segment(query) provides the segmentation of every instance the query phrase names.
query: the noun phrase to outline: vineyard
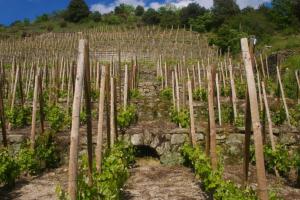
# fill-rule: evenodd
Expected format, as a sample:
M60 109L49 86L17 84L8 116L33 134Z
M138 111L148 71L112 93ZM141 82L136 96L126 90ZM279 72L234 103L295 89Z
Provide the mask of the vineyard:
M18 39L12 38L0 40L0 123L1 127L0 146L0 199L158 199L223 199L227 200L244 199L300 199L300 76L297 70L282 67L287 58L280 55L271 57L255 48L253 40L245 38L240 39L241 52L236 55L221 50L209 44L205 34L199 34L190 30L176 28L164 29L157 26L145 26L133 28L122 26L100 26L83 32L47 33Z

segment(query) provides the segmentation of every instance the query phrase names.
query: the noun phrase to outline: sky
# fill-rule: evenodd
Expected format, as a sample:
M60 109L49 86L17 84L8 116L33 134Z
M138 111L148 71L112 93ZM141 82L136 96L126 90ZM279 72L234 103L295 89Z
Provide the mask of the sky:
M67 7L70 0L0 0L0 24L8 25L17 20L23 20L25 17L31 20L40 15L46 13L50 13L57 10L61 10ZM213 3L213 0L85 0L89 6L91 11L100 11L100 13L107 13L113 10L115 6L116 6L122 3L129 4L134 6L141 5L148 8L152 8L157 9L162 6L168 3L171 3L178 7L182 7L187 5L190 3L195 2L207 8L211 7ZM241 8L248 6L256 7L264 2L267 2L271 0L235 0Z

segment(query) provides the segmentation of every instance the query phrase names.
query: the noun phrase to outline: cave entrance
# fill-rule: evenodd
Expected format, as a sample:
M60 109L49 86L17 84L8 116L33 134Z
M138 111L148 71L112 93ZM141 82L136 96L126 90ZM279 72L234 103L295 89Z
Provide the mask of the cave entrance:
M160 157L157 151L153 148L149 146L145 145L136 145L135 147L136 151L136 155L134 155L138 158L151 157L159 160L160 158Z

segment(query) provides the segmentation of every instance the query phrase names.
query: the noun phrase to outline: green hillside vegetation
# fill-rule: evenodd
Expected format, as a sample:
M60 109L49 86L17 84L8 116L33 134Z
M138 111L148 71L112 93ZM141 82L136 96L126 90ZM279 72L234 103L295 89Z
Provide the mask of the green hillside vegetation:
M168 28L184 28L203 33L209 36L211 45L218 45L222 50L224 54L229 48L231 52L236 53L240 52L239 39L244 36L255 36L258 40L258 46L263 49L266 45L274 47L270 50L275 51L288 48L297 49L300 47L299 27L300 23L300 1L294 0L272 0L272 5L262 5L255 9L251 7L247 7L241 10L234 0L214 0L213 8L209 9L202 7L196 3L191 3L187 6L182 8L177 8L173 5L169 4L156 10L151 8L147 9L141 6L134 7L130 5L122 4L116 7L112 12L105 14L89 11L87 4L82 0L71 0L69 5L66 9L49 14L43 14L32 21L25 19L22 21L16 21L6 27L0 25L0 38L17 37L24 37L39 33L50 32L69 32L98 27L105 25L113 25L126 26L126 28L147 25L156 25Z

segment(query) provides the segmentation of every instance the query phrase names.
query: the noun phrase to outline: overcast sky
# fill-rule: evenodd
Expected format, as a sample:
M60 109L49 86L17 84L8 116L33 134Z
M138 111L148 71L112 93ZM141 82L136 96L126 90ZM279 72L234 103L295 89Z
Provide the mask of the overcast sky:
M44 13L49 13L58 10L64 9L68 4L69 0L0 0L0 24L8 25L16 20L21 20L25 18L34 19L35 17ZM112 11L114 7L122 3L129 4L134 6L141 5L148 8L150 7L156 9L162 6L167 3L172 3L178 7L182 7L187 5L192 2L195 2L207 8L211 7L213 0L86 0L89 6L92 11L99 11L102 13L106 13ZM267 2L271 0L237 0L237 2L241 8L248 6L256 7L264 2Z

